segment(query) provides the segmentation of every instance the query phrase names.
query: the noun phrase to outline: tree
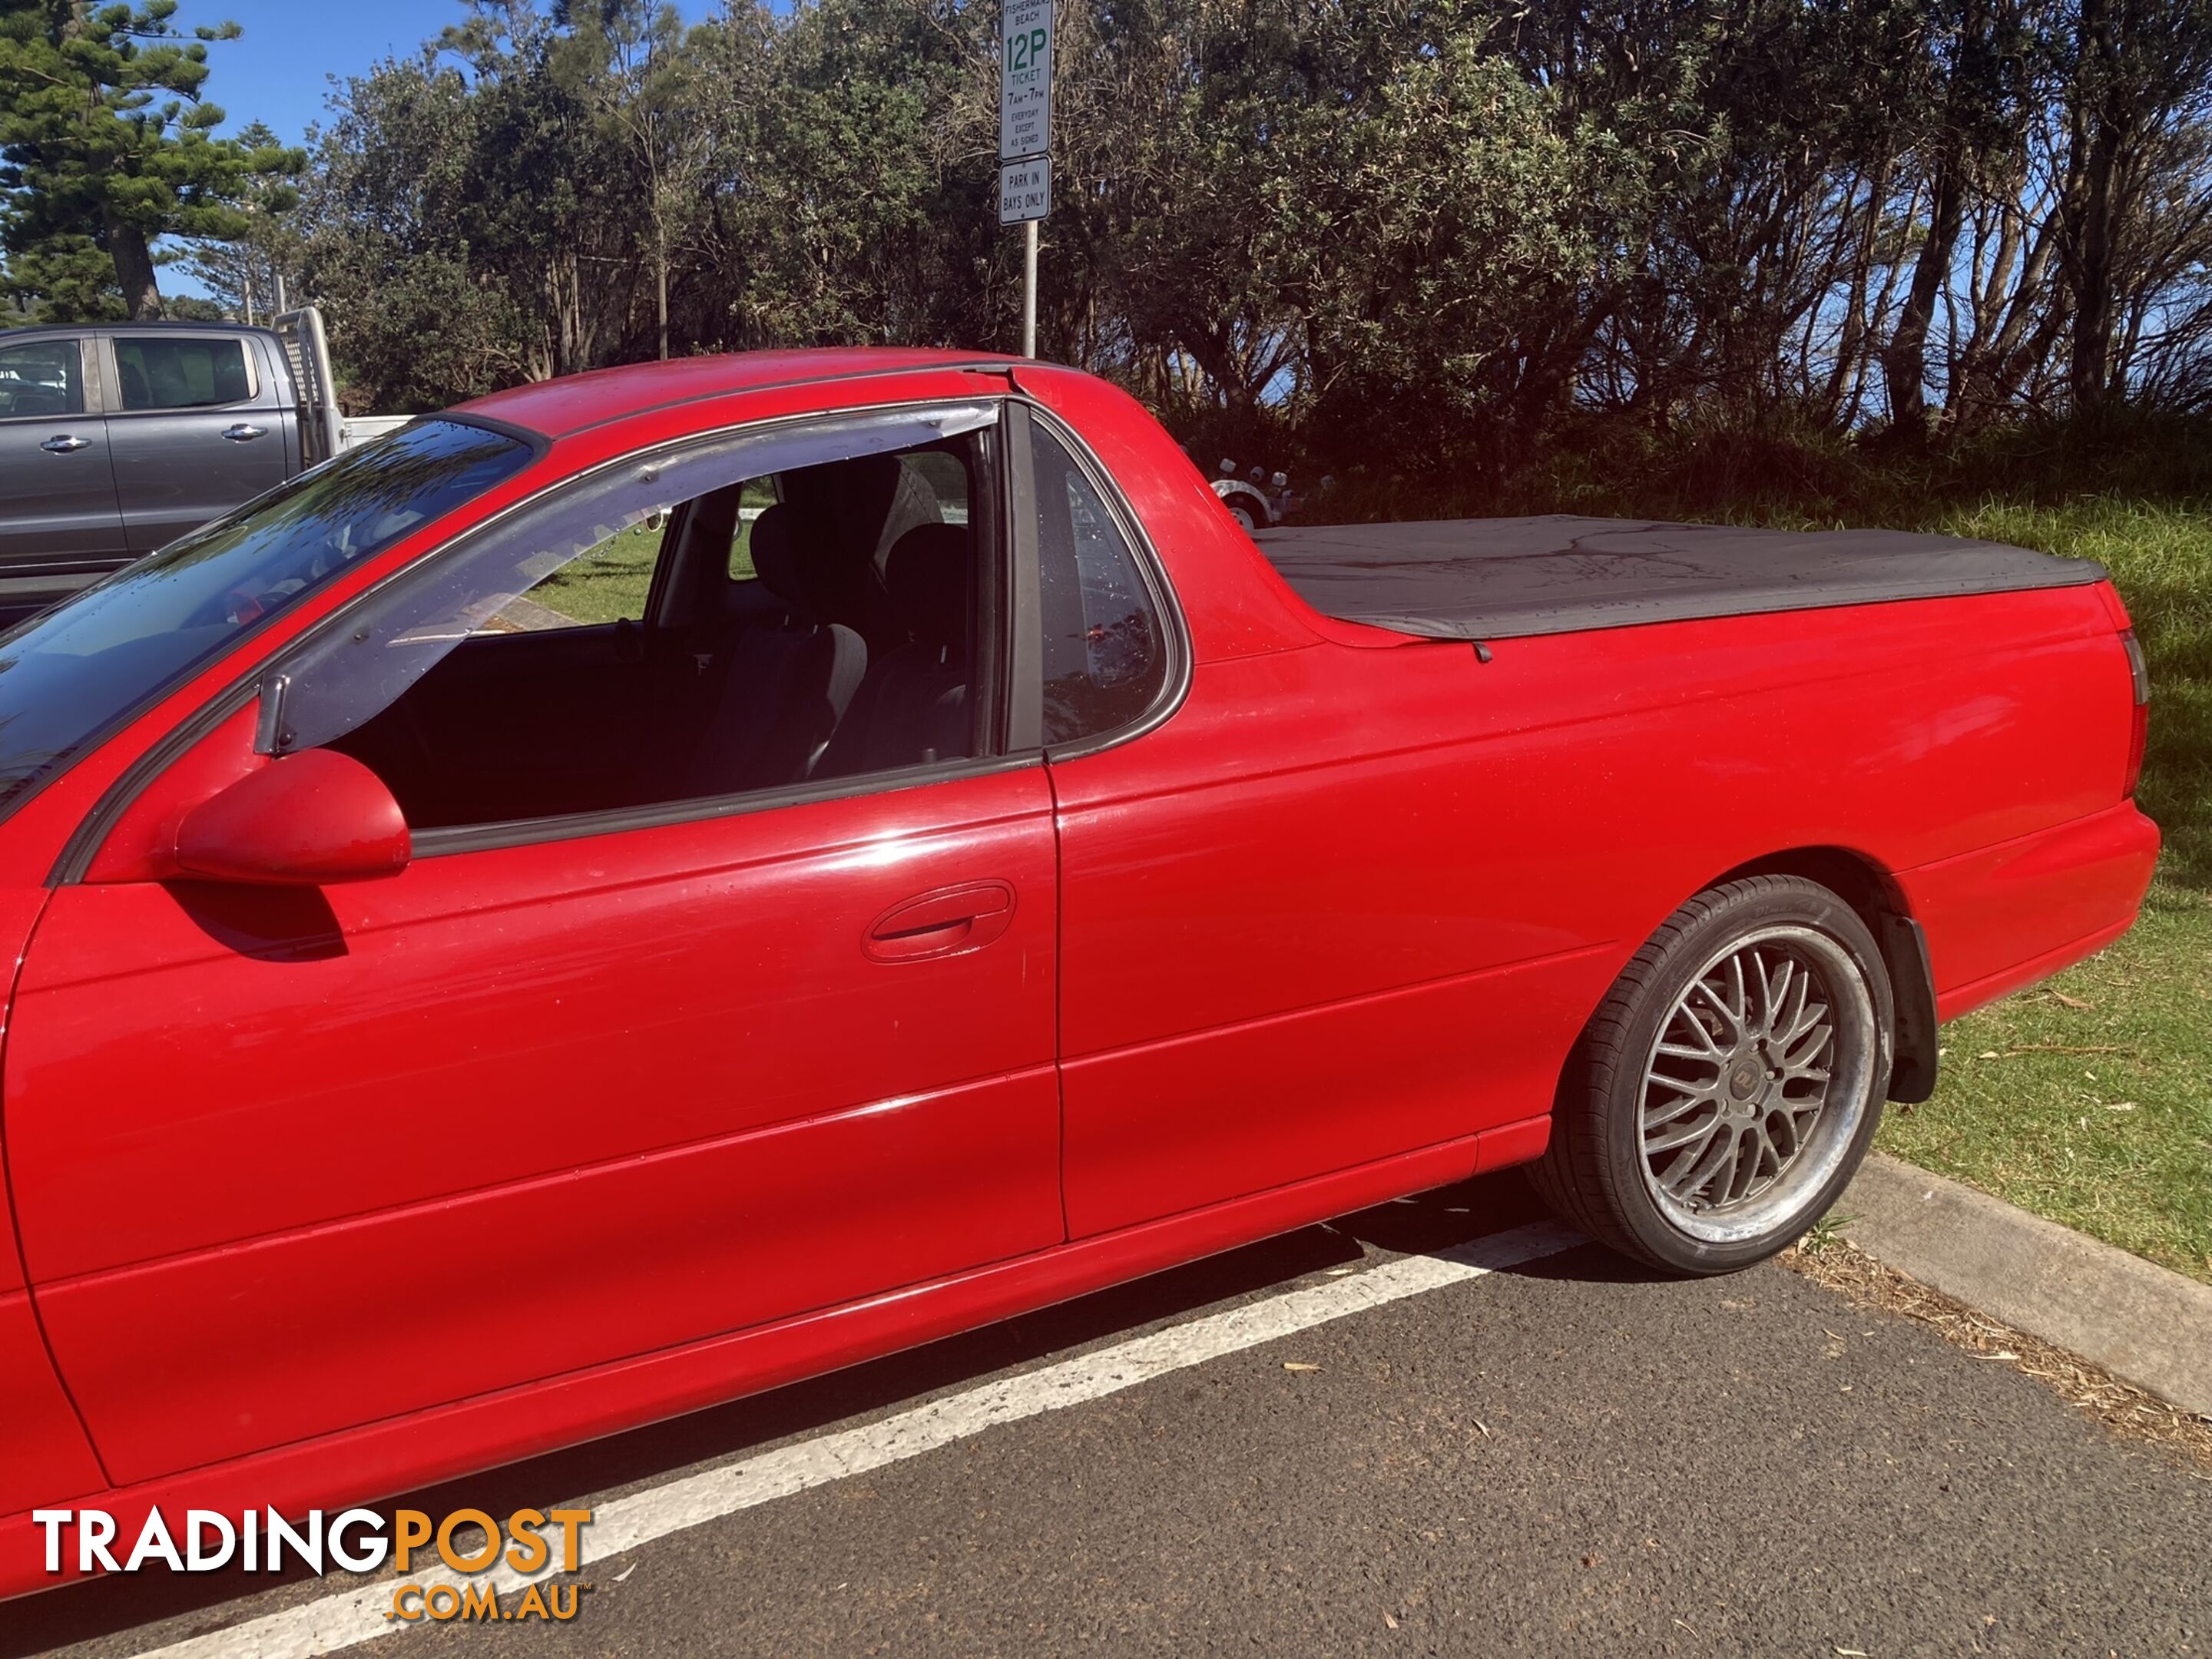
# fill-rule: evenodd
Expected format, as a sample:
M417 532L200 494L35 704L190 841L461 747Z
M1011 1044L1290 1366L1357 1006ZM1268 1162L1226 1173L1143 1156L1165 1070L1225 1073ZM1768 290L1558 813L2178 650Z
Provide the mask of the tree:
M187 256L186 267L213 298L224 314L248 322L264 319L283 308L298 295L303 246L296 218L302 194L292 176L272 173L251 179L237 204L247 222L245 233L234 240L202 243ZM276 135L258 120L240 132L239 142L251 151L278 147Z
M652 237L657 356L670 356L670 279L675 245L698 220L712 130L699 116L708 99L707 88L698 83L699 56L685 52L680 16L665 0L559 0L554 20L571 31L552 53L553 70L615 131L631 160Z
M2212 4L2204 0L2075 0L2073 84L2069 90L2069 175L2061 208L2061 256L2074 302L2068 383L2074 409L2094 414L2126 392L2128 364L2115 358L2116 337L2124 320L2125 273L2120 262L2130 218L2141 215L2153 184L2156 153L2170 141L2178 123L2203 119L2212 100Z
M1929 179L1928 224L1894 328L1881 356L1892 427L1903 438L1924 436L1928 339L1941 296L1955 283L1960 239L1967 224L1972 194L1986 181L1993 156L2019 147L2021 124L2015 113L2030 95L2021 72L2028 58L2020 8L2011 0L1948 0L1927 14L1941 84L1932 101L1936 112L1926 136L1924 161Z
M40 321L112 321L126 319L128 313L118 286L114 264L104 246L88 234L55 233L27 245L10 258L0 286L15 303Z
M476 146L465 195L453 203L474 268L495 274L528 320L527 378L542 379L599 368L625 346L644 274L641 242L647 207L632 186L621 135L598 117L575 74L564 21L543 16L528 0L473 0L471 19L445 30L440 51L465 63L472 90Z
M205 42L237 38L235 24L198 27L189 37L170 26L178 0L95 4L90 0L0 0L0 185L8 193L0 220L0 246L29 269L16 280L40 282L47 309L86 308L87 242L94 242L112 263L122 311L132 319L158 319L162 313L153 243L164 235L229 240L247 234L252 223L239 204L254 182L303 167L304 154L270 143L255 147L213 135L224 112L199 95L209 74Z
M2114 398L2196 408L2212 394L2212 0L1064 0L1058 15L1053 217L1042 227L1041 349L1116 379L1217 453L1280 454L1310 470L1504 474L1547 447L1678 428L1737 434L1801 427L1838 439L1887 429L1931 443ZM462 26L343 88L307 191L304 267L356 393L385 406L425 406L526 379L685 352L866 342L1007 348L1017 337L1020 240L995 222L998 0L732 0L688 30L657 0L471 0ZM57 244L49 263L62 284L86 256Z
M334 119L322 134L301 210L305 289L325 308L333 351L361 404L379 410L434 409L529 377L521 297L498 281L483 248L472 244L464 227L478 186L473 168L482 144L478 100L462 75L427 48L411 59L386 61L346 84L334 99Z

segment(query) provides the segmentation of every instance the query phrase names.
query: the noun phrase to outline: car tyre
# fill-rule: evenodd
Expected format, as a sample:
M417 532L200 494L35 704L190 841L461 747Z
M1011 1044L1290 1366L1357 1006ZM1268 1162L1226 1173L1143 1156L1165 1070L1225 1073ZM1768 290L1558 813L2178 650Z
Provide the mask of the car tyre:
M1875 940L1863 919L1836 893L1802 877L1771 875L1738 879L1699 893L1674 912L1630 961L1576 1042L1559 1087L1549 1149L1530 1171L1534 1186L1565 1220L1631 1258L1671 1273L1702 1276L1734 1271L1780 1252L1828 1211L1856 1171L1879 1125L1894 1049L1894 1014L1890 981Z

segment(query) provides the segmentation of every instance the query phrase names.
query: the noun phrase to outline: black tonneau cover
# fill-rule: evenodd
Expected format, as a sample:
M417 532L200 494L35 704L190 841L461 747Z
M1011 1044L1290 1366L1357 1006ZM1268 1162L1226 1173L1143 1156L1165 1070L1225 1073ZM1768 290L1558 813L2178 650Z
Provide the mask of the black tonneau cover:
M2087 584L2105 579L2101 566L1984 541L1887 531L1797 532L1550 515L1528 518L1271 529L1256 532L1261 550L1304 599L1325 615L1416 635L1486 641L1665 622Z

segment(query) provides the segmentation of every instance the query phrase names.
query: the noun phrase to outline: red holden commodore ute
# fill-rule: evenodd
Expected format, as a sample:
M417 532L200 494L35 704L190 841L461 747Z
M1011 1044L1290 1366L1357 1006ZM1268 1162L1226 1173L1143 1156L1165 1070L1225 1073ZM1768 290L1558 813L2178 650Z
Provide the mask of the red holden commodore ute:
M1778 1251L1835 1200L1892 1100L1928 1096L1940 1022L2095 951L2130 927L2151 875L2158 833L2134 805L2148 689L2123 605L2098 567L1979 542L1556 518L1243 532L1176 444L1126 395L1075 371L1006 358L870 349L691 360L550 381L425 418L264 495L0 640L0 958L11 963L0 1088L0 1590L50 1583L33 1509L97 1506L131 1539L149 1507L304 1510L378 1498L823 1371L1390 1198L1516 1164L1589 1237L1667 1271L1724 1273Z

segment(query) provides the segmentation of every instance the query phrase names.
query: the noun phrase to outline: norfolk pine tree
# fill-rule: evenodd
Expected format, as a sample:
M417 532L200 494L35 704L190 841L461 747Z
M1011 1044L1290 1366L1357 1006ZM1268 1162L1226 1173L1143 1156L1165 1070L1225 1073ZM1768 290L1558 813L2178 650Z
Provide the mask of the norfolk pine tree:
M20 296L40 299L48 317L90 314L117 305L97 266L102 255L111 265L123 315L143 321L163 315L152 244L161 236L234 240L252 228L238 204L255 181L299 171L305 155L270 143L251 147L213 135L224 112L199 96L209 73L205 41L237 38L236 24L196 27L189 36L171 26L178 0L95 4L88 0L0 0L0 188L8 192L0 214L0 245L9 257L9 284Z

